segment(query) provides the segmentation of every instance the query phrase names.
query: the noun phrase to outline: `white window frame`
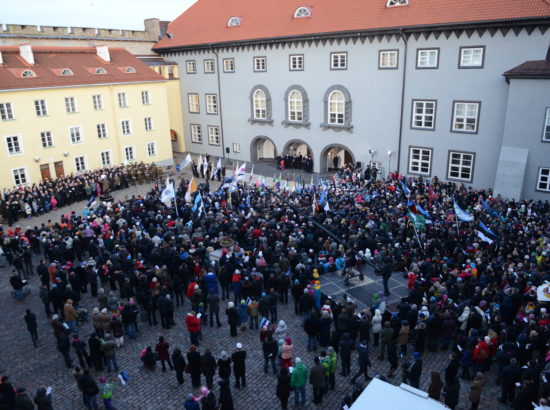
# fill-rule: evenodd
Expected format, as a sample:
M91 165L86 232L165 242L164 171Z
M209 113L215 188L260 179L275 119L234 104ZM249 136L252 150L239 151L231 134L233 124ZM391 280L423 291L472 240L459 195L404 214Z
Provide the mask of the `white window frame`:
M426 176L431 176L431 168L433 155L433 151L431 148L417 147L409 147L409 160L408 173L411 174ZM424 157L427 153L428 158Z
M186 73L189 74L196 74L197 71L196 66L196 60L187 60L186 63Z
M107 167L113 165L112 152L112 150L108 150L100 152L100 162L102 167ZM104 154L107 154L108 161L107 164L104 160Z
M253 96L253 118L257 120L267 120L267 97L265 92L261 89L255 89Z
M15 134L9 135L4 136L4 139L8 156L13 156L20 155L24 153L23 143L21 134ZM11 150L10 148L11 145Z
M437 104L437 100L413 100L412 108L411 123L411 129L428 130L435 130L435 125ZM431 105L431 115L428 111L429 109L428 105ZM426 124L431 120L431 126ZM418 108L422 109L418 112ZM419 120L420 124L416 124Z
M296 122L300 123L304 121L304 109L303 96L301 92L296 89L292 89L288 95L288 103L287 101L288 109L288 122ZM299 98L294 98L293 94L298 93Z
M266 72L267 70L267 57L263 56L258 56L253 58L253 66L254 72Z
M333 70L346 70L348 65L348 53L346 52L331 52L330 55L330 69Z
M459 68L483 68L484 62L485 46L469 46L467 47L460 47L459 58ZM475 54L476 52L481 52L477 57Z
M69 129L69 135L70 143L71 145L80 144L84 142L83 129L83 127L79 125L80 126L70 126ZM78 137L77 141L74 137Z
M92 96L93 102L93 106L94 110L102 110L104 109L103 100L103 95L99 94L97 94Z
M48 116L48 110L47 101L44 99L39 99L34 101L35 105L35 110L37 117L41 117Z
M87 159L87 155L81 155L79 156L75 156L73 159L74 168L76 173L88 171ZM84 167L81 169L79 169L79 165L80 166ZM83 160L81 165L79 160Z
M11 102L3 102L5 103L0 103L0 119L3 121L7 121L14 120L15 118L13 108Z
M289 70L292 71L303 71L304 69L304 55L302 54L291 54L293 55L289 55Z
M416 69L437 69L439 64L439 48L417 48ZM433 62L432 60L432 56L436 56Z
M28 70L24 70L21 75L22 78L29 78L36 77L36 75L34 71L30 70L26 69Z
M208 114L217 115L218 113L218 101L217 94L207 94L205 95L206 105L206 113Z
M54 145L53 139L51 131L43 131L40 133L42 148L44 148L44 149L53 147Z
M232 149L234 153L240 153L241 147L240 148L240 143L232 143Z
M124 162L127 163L133 162L137 160L136 150L135 145L130 145L132 146L126 146L123 148L124 152ZM128 154L131 150L132 155L132 159L128 159ZM129 148L130 150L130 151L128 150Z
M153 129L153 124L152 117L145 117L144 120L145 131L152 131Z
M453 114L451 128L452 132L462 133L477 134L479 126L480 111L480 107L481 103L476 101L453 101ZM471 106L475 106L476 108L475 116L470 114L470 110ZM457 112L462 106L464 110L464 114L459 115ZM472 120L474 125L473 129L466 129L472 126Z
M147 150L148 157L154 157L158 156L158 145L156 141L150 141L152 142L148 142L146 146Z
M294 14L294 18L304 18L311 17L311 11L308 7L302 6L301 6L296 9Z
M234 58L224 58L223 61L223 69L224 73L234 73L235 71L235 62Z
M333 90L329 95L327 101L327 123L330 125L345 125L346 109L346 101L344 93L339 90ZM333 97L337 94L341 96L341 100L333 100Z
M201 125L199 124L190 124L191 136L191 142L194 143L202 143L202 132Z
M13 180L15 186L28 185L29 181L27 171L28 171L26 166L22 167L16 168L11 169L11 173ZM17 180L19 178L20 182L18 184ZM21 181L21 178L23 178L24 182Z
M546 107L546 112L543 130L542 137L542 141L546 142L550 142L550 107L548 107L547 109Z
M117 95L119 108L126 108L128 107L128 103L127 94L126 92L119 92L118 95Z
M199 94L197 93L188 93L188 107L189 113L200 113L200 101Z
M151 104L150 99L150 94L148 90L143 90L145 91L141 91L142 103L144 105L149 105Z
M229 18L227 25L229 27L235 27L240 25L241 23L241 19L242 18L233 16L234 17Z
M475 153L471 152L453 151L449 151L448 163L447 170L447 179L452 180L469 183L473 181L473 176L475 164ZM463 170L468 170L469 178L462 177ZM464 164L465 160L469 158L470 160L470 165ZM455 159L459 161L458 163L452 163ZM458 173L458 175L450 175L453 173Z
M98 138L99 139L104 139L108 138L107 126L106 123L99 123L97 124L96 125L96 130Z
M540 167L539 170L537 180L537 185L536 190L539 191L546 192L550 192L550 167Z
M77 113L77 106L75 97L65 97L65 102L66 112L69 114L73 113Z
M121 132L123 136L127 136L132 135L132 128L131 119L124 119L120 121L121 128Z
M209 145L219 146L220 144L220 127L218 126L208 126L208 139Z
M211 74L215 73L215 64L214 59L206 59L203 61L203 65L204 73L207 74Z
M399 50L394 49L392 50L379 50L379 60L378 69L398 69Z

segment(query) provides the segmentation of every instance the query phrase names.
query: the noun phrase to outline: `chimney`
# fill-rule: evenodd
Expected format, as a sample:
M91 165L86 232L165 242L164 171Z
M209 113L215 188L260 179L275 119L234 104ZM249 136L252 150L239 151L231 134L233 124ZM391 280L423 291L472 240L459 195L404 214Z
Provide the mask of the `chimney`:
M97 56L101 58L103 60L109 62L111 61L109 51L108 46L104 45L99 45L101 46L96 46L96 48Z
M35 63L31 45L28 44L19 46L20 54L20 55L28 64L32 65Z

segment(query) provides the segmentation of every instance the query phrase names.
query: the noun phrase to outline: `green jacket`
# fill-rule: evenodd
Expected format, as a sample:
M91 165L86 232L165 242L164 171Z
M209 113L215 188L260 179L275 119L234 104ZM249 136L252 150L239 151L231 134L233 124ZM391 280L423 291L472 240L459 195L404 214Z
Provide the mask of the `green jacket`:
M334 353L330 355L320 359L322 365L326 368L326 375L334 374L336 371L336 353Z
M111 397L112 397L113 391L112 393L113 388L113 384L109 383L101 383L99 389L101 393L103 399L107 399Z
M293 388L297 387L301 387L305 386L306 383L308 378L308 369L304 364L300 362L301 363L296 363L294 368L291 374L291 385Z

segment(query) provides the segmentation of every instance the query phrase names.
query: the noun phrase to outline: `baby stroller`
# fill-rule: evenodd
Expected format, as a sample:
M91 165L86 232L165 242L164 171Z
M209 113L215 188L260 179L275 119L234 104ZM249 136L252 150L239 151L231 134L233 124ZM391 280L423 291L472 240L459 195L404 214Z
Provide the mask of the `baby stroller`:
M77 323L80 324L88 321L89 313L88 315L88 310L84 308L78 308L77 311Z

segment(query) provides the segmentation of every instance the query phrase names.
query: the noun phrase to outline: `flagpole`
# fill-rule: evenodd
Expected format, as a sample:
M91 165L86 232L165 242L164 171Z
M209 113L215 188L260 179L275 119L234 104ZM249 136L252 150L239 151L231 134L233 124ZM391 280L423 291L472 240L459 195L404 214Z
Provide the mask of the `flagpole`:
M412 220L413 227L415 234L416 237L420 247L421 252L424 254L423 244L422 243L419 238L419 236L417 230L415 226L415 222L416 221Z
M456 208L455 211L455 220L456 224L457 236L460 237L459 228L458 216L457 215Z

